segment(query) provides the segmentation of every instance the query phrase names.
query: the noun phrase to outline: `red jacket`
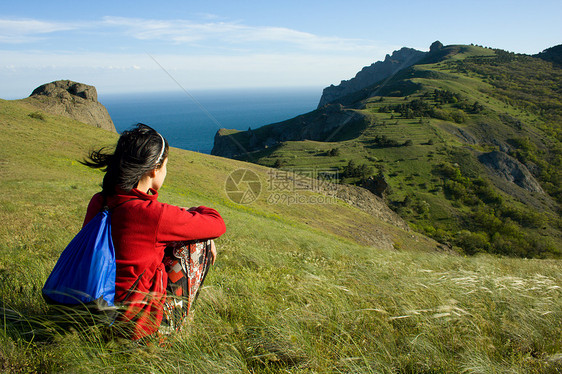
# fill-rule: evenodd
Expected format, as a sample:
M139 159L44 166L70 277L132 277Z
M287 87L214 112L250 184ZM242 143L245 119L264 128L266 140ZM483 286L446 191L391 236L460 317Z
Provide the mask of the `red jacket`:
M176 206L157 202L158 192L151 189L149 194L134 189L127 193L123 191L107 198L106 204L109 208L116 207L111 213L111 230L116 256L116 301L123 301L126 297L128 306L125 316L126 319L135 320L140 324L133 334L134 339L156 332L162 318L162 308L166 293L167 275L162 262L165 248L169 242L216 238L225 233L225 225L223 219L216 210L202 206L190 211ZM84 226L103 208L104 198L99 192L90 201L84 222ZM147 318L151 321L141 321Z

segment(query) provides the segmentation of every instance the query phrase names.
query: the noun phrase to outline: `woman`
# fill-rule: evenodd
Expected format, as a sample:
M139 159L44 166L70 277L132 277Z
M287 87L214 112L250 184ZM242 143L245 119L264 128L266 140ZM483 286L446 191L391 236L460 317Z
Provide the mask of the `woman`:
M188 312L189 308L210 264L214 263L216 252L213 240L225 232L224 221L216 210L202 206L188 209L158 202L158 191L166 178L169 146L163 136L145 124L138 124L133 130L123 132L113 153L105 153L104 148L91 152L84 164L94 168L102 168L105 172L101 192L94 195L89 204L84 222L84 226L104 207L112 208L112 221L111 230L116 256L116 286L115 301L125 307L120 320L129 322L131 338L135 340L155 333L161 325L165 310L173 313L174 305L170 294L167 303L168 269L174 276L174 284L178 286L178 272L186 281L180 296L186 298L187 307L182 304L183 316ZM167 312L167 323L178 330L181 321L172 322ZM177 286L171 292L178 294ZM199 241L189 243L185 241Z

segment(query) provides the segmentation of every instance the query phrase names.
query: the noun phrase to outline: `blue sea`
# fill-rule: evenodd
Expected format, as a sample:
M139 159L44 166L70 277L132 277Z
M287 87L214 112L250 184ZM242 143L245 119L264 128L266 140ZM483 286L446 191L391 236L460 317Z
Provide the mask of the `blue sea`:
M316 109L322 92L322 88L270 88L268 89L233 89L194 91L187 93L183 91L158 93L112 94L100 95L99 100L107 109L115 125L118 132L128 129L137 123L145 123L163 134L173 147L205 153L211 153L215 134L219 128L225 128L241 130L254 129L272 123L283 121Z

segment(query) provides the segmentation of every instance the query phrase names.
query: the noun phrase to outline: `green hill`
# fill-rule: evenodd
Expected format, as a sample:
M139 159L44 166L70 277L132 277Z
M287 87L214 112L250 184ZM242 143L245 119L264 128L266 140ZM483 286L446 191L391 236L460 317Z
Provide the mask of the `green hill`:
M452 247L462 248L468 254L483 252L526 257L560 257L562 245L562 93L559 85L562 80L562 70L553 57L559 48L552 48L535 57L471 45L452 45L434 49L417 63L373 85L337 99L314 111L283 122L244 132L220 131L216 137L214 153L288 170L315 167L337 170L341 182L369 186L368 179L377 175L389 185L384 194L389 205L416 230Z
M562 274L560 260L503 259L486 255L467 257L439 250L435 242L339 201L321 200L324 195L301 188L298 192L316 203L290 204L272 200L268 187L272 170L258 165L175 149L171 149L168 176L160 200L184 206L205 205L219 209L227 224L227 233L217 241L219 256L208 277L189 326L161 348L156 341L146 347L104 338L104 332L96 327L79 326L66 330L53 323L39 292L61 251L80 228L89 197L99 190L102 173L78 164L90 148L114 144L117 135L65 118L45 114L24 102L0 100L0 124L2 143L0 150L0 307L0 367L3 372L29 372L276 373L345 372L388 373L514 372L555 373L562 371ZM250 204L236 204L229 199L227 177L240 168L257 174L263 188L258 199Z

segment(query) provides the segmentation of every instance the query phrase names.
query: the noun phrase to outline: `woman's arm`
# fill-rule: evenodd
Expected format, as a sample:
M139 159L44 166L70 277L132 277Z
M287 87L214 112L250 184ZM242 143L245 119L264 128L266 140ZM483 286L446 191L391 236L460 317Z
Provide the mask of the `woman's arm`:
M194 208L186 209L171 205L164 204L162 213L159 224L157 236L157 240L163 242L210 239L216 238L225 233L226 229L224 221L218 212L214 209L202 206Z

